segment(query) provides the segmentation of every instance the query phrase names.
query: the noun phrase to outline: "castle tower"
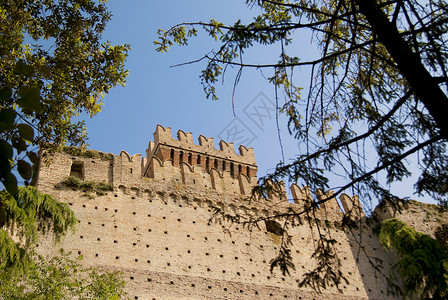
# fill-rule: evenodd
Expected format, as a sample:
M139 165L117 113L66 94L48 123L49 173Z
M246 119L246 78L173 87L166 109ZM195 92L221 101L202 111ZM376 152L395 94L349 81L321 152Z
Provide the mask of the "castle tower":
M236 154L233 143L228 143L224 141L219 141L220 150L215 149L213 138L207 138L201 135L199 137L199 146L193 143L192 133L179 130L177 134L177 140L173 139L170 126L165 128L158 124L154 136L154 140L149 143L147 151L148 163L144 171L143 176L148 177L153 177L153 163L152 158L157 158L162 162L170 161L171 164L176 167L182 167L183 162L187 164L191 167L198 167L202 168L204 172L209 173L214 169L220 172L229 172L231 177L236 179L240 174L250 178L257 176L257 167L253 150L242 145L239 148L239 154Z

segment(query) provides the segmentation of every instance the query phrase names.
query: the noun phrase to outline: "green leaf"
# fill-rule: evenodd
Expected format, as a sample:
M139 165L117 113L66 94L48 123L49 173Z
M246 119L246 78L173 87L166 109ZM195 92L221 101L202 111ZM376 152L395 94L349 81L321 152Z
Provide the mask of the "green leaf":
M27 124L19 124L17 126L19 133L20 137L28 141L32 141L34 138L34 131L32 127Z
M7 176L5 175L11 172L11 165L10 161L6 158L2 157L0 157L0 178Z
M7 86L5 87L0 88L0 101L3 102L9 102L11 100L12 92L10 87Z
M27 148L26 142L22 138L18 137L14 137L10 140L12 141L12 146L17 149L20 154L21 151L25 151Z
M51 74L51 69L48 67L44 65L40 67L40 70L42 74L46 76L50 76Z
M16 116L16 112L12 109L4 109L0 111L0 132L1 132L13 129L14 127L14 121Z
M32 76L34 72L34 68L31 66L27 64L22 60L19 60L16 64L14 71L18 74L28 77Z
M0 140L0 156L7 159L12 159L13 152L13 148L12 147L8 142L4 140Z
M17 100L17 104L23 108L23 109L38 112L42 111L42 107L40 101L40 90L38 87L32 86L26 86L21 88L20 87L19 94L21 98L21 99Z
M28 153L27 151L27 155L31 162L34 164L38 163L38 155L34 152L29 151Z
M3 183L6 189L10 194L14 195L18 193L17 180L15 176L11 173L7 173L5 177L3 179Z
M29 163L23 160L19 160L17 166L18 164L18 171L20 175L21 175L23 179L28 180L31 178L32 171L31 167Z

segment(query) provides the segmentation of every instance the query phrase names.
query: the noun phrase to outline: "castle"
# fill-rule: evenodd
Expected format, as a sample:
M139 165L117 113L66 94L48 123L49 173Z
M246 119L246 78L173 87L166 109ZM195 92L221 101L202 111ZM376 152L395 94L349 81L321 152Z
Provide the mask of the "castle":
M323 204L317 213L317 220L322 222L327 234L337 241L335 248L341 263L340 269L347 282L343 281L339 286L329 285L319 293L308 287L299 288L298 283L304 274L316 267L316 261L311 258L318 240L318 227L305 220L287 228L291 239L291 254L295 268L286 276L276 269L270 272L270 261L279 254L282 241L280 220L270 219L248 227L216 217L217 210L232 215L248 216L253 219L267 218L285 212L298 211L314 199L309 190L293 184L290 189L295 203L288 202L284 188L284 196L272 195L271 199L248 200L252 189L257 183L257 167L253 149L240 146L236 155L233 143L219 142L220 150L215 149L213 139L199 136L199 145L194 144L192 134L179 131L175 140L170 129L158 125L144 157L139 154L131 156L123 150L119 156L91 150L62 152L54 154L50 165L41 164L36 184L41 191L69 204L79 221L76 232L68 234L57 246L51 237L42 238L37 249L42 253L55 255L61 247L75 255L82 255L84 265L122 271L127 282L127 290L131 299L387 299L400 299L401 295L393 294L387 282L390 268L396 260L393 254L384 251L366 218L356 196L342 195L340 199L344 213L335 198ZM435 207L413 203L413 210L396 215L419 231L433 233L438 221L427 217ZM105 182L114 186L112 191L94 194L61 184L68 175L86 181ZM379 219L389 219L395 213L389 208L383 207L374 212ZM353 211L350 216L358 225L356 229L344 227L342 221L347 211ZM329 194L318 190L314 198L322 199Z

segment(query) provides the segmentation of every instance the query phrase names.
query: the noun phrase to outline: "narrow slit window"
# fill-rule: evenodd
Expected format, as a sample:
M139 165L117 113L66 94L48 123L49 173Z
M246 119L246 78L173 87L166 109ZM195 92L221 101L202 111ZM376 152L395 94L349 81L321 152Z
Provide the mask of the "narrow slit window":
M218 162L215 158L214 163L214 168L217 169L218 169Z
M246 174L249 178L250 176L250 169L247 165L246 170Z
M174 157L175 153L174 149L171 149L170 157L173 165L174 165Z
M179 154L179 163L180 165L183 161L183 151L180 151Z
M230 163L230 173L233 178L234 175L234 164L232 163Z
M222 171L225 171L226 169L226 163L224 160L222 163Z
M201 156L199 155L197 155L197 165L201 165Z
M209 157L206 157L206 170L210 169L209 168L210 160L209 162Z
M190 152L188 155L188 162L191 166L192 164L192 155Z

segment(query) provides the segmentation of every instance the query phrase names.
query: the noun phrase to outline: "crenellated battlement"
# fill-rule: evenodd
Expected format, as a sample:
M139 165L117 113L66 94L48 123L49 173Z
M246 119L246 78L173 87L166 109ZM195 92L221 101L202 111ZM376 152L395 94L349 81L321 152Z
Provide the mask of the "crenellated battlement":
M121 151L119 155L107 154L100 155L96 158L91 155L76 155L76 151L68 153L56 153L51 166L40 169L38 184L49 188L56 185L63 179L69 176L75 176L84 180L105 181L113 184L115 188L122 187L138 191L146 190L149 183L183 185L202 191L213 191L217 193L231 195L237 199L248 199L257 183L257 169L253 149L240 146L239 150L240 154L235 154L233 143L223 141L219 143L220 150L215 149L213 139L199 135L199 146L193 143L192 133L178 130L177 139L172 138L171 128L157 125L154 135L154 141L150 141L144 158L141 154L131 155L125 151ZM357 196L351 197L343 193L339 198L341 206L335 198L331 198L333 191L318 190L313 194L307 186L303 187L294 184L290 187L293 203L288 202L288 194L284 183L279 181L273 189L277 192L268 193L268 200L256 199L257 206L266 202L269 206L274 203L300 210L311 206L318 207L315 203L331 197L320 205L319 211L337 219L341 217L344 212L349 212L356 218L363 217L364 213Z
M116 187L125 186L137 190L145 189L148 182L168 184L168 183L181 184L200 190L212 190L219 193L232 195L245 198L251 197L252 189L258 184L256 175L257 169L253 149L240 146L239 150L240 154L235 154L233 143L219 141L220 150L215 149L213 139L199 135L199 146L193 143L192 133L179 130L177 134L177 140L172 137L171 128L157 125L154 135L154 141L150 141L144 158L141 154L131 155L124 150L118 155L98 153L96 158L78 151L55 154L52 165L47 168L41 168L38 183L50 187L55 185L68 176L76 176L84 180L103 181L111 183ZM317 190L313 195L307 186L302 188L293 183L290 188L295 208L308 207L332 195L332 191ZM342 194L339 199L345 212L349 211L356 217L364 216L358 197ZM267 201L271 203L282 203L290 206L284 182L278 182L275 188L276 192L269 193ZM336 216L343 213L335 197L321 204L327 214Z
M182 163L187 163L192 167L197 166L201 166L205 172L210 174L211 170L215 169L220 172L229 171L232 178L237 179L241 173L250 178L256 177L257 169L253 148L247 148L241 145L239 148L239 154L235 153L234 144L220 141L219 145L220 149L215 149L213 138L207 138L201 135L198 137L199 145L194 144L192 133L179 130L177 134L177 140L172 137L171 128L157 125L154 135L154 142L149 142L148 148L146 152L148 158L142 174L146 177L151 177L153 173L152 157L157 157L161 162L171 161L171 164L176 167L182 167Z
M357 195L351 197L343 192L339 198L343 208L339 204L336 197L334 196L334 192L330 190L326 192L321 189L317 189L314 195L314 198L308 186L300 187L294 183L290 188L294 203L298 205L300 209L311 207L314 203L328 199L320 205L320 210L324 211L327 217L332 216L336 217L345 213L349 213L352 218L356 219L364 217L365 215Z
M172 137L172 132L170 127L164 127L158 124L154 133L153 154L157 144L163 144L184 149L187 149L235 161L256 166L256 162L253 150L253 148L247 148L242 145L239 148L239 154L235 154L234 144L223 141L219 141L219 150L214 148L214 138L207 138L202 135L198 136L199 145L194 144L193 137L191 132L185 132L182 130L178 130L177 135L177 140Z
M149 142L145 158L140 154L131 155L125 151L121 151L119 155L107 154L108 160L100 159L101 155L97 157L90 155L82 155L82 150L56 154L52 166L48 169L41 169L40 184L46 184L50 186L58 183L63 178L70 176L75 176L85 180L104 181L111 183L115 186L124 185L131 183L141 185L148 181L181 183L187 185L192 185L199 188L212 189L220 192L233 194L250 195L251 190L257 183L257 167L253 150L240 145L239 150L240 154L235 153L233 144L223 141L219 143L220 150L215 149L213 139L199 136L199 145L194 144L192 133L179 130L176 139L172 137L171 128L157 125L154 135L154 141ZM46 177L46 173L59 174L56 178Z

